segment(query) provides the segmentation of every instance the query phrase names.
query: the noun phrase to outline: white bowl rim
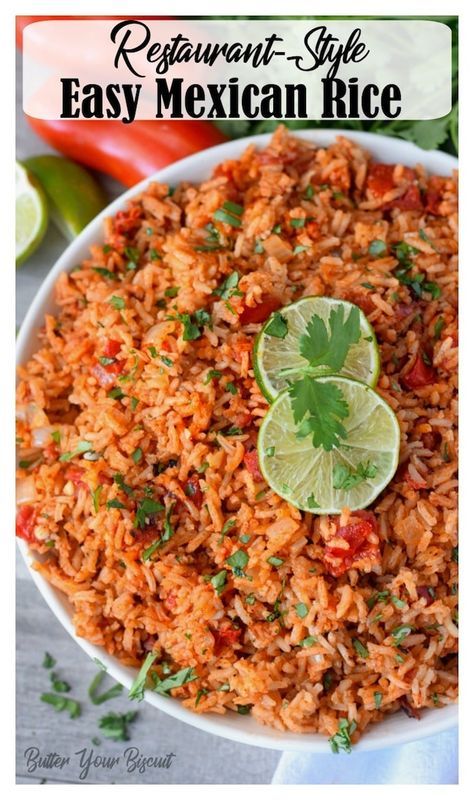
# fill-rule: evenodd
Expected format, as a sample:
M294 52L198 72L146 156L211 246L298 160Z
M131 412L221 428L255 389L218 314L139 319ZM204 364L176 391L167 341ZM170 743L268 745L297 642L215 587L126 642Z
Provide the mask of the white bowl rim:
M61 272L67 272L85 256L89 246L102 238L102 221L122 208L127 200L139 193L153 180L173 184L188 179L187 172L196 169L201 176L190 180L201 180L207 176L212 168L223 160L238 157L248 145L263 146L270 140L272 134L262 134L229 141L197 153L168 166L124 192L95 217L61 255L42 283L21 325L16 344L17 364L23 363L33 351L37 333L48 305L53 305L52 294L55 283ZM329 750L327 738L320 734L302 734L280 731L260 725L253 718L231 714L221 716L212 714L199 715L183 707L179 701L146 690L145 699L157 709L200 730L244 744L277 750L287 750L328 754ZM290 132L296 136L326 146L342 135L368 150L377 160L414 166L420 163L431 173L448 174L459 165L454 156L438 151L424 151L410 142L377 134L337 129L304 129ZM443 708L424 711L420 721L404 718L400 713L387 717L380 723L369 727L355 747L354 752L372 751L403 744L439 734L456 726L458 718L457 705L448 705ZM34 558L25 541L16 540L29 572L42 596L53 613L79 646L93 659L97 659L103 663L112 677L129 689L136 675L136 670L126 667L103 649L76 635L71 619L69 604L62 593L46 581L32 566Z

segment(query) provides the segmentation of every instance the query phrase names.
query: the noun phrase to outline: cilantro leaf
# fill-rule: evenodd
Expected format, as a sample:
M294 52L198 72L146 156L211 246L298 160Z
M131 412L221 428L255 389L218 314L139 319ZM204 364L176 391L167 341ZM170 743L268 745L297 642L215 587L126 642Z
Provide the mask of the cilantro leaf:
M213 294L219 296L223 300L228 300L234 296L242 296L243 293L237 289L240 278L238 271L234 271L228 276L227 276L221 285L213 290Z
M121 694L123 690L123 686L119 683L114 684L107 690L99 695L97 691L104 678L105 673L102 668L96 675L89 686L88 693L91 702L95 705L99 705L107 701L116 697Z
M144 693L145 685L149 669L157 658L157 654L151 651L146 657L135 680L130 689L128 697L141 702L144 698Z
M280 312L276 311L271 317L264 329L265 334L276 338L283 339L288 335L288 323L284 316Z
M375 477L378 467L369 461L367 463L359 462L355 470L351 470L350 468L342 464L335 465L333 471L333 487L337 490L349 490L366 480Z
M134 711L123 714L111 712L100 719L99 726L103 736L114 741L129 741L128 724L134 721L138 713Z
M300 354L307 359L312 367L324 366L336 372L340 371L344 364L350 345L358 342L361 334L360 323L360 311L356 306L352 307L346 320L344 322L344 306L340 304L331 310L329 318L329 334L326 325L319 315L314 314L307 325L306 332L300 338Z
M329 742L334 753L339 753L341 750L347 753L350 753L352 748L351 738L350 737L357 727L355 722L350 723L346 717L339 720L339 725L338 732L331 737L330 736Z
M347 439L347 431L340 421L349 415L349 408L339 387L332 382L318 382L305 375L301 380L297 381L289 387L289 391L295 424L301 423L297 433L297 438L303 438L311 434L314 448L322 447L327 451L340 444L340 439Z
M187 667L178 671L178 672L163 679L157 679L157 675L154 675L155 684L153 690L162 695L168 696L171 690L182 686L197 679L198 677L193 667Z

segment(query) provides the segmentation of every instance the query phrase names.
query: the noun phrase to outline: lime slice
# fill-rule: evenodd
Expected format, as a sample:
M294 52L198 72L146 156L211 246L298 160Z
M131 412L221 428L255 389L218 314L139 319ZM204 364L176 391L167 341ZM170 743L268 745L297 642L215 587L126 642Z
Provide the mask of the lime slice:
M348 407L348 416L341 421L348 435L329 451L321 447L314 447L311 434L298 439L289 389L282 392L268 410L259 431L258 450L261 473L272 489L291 504L303 510L319 514L339 513L345 507L355 510L364 508L374 501L393 476L398 464L400 433L396 416L386 402L371 388L360 382L338 376L328 376L310 381L318 384L331 383L340 390Z
M349 302L330 297L311 297L303 298L271 315L258 336L254 345L253 360L255 378L264 396L271 402L285 388L303 374L310 374L316 377L326 374L332 374L336 370L323 366L311 369L308 360L300 354L300 339L307 331L307 326L314 315L319 316L323 321L330 336L329 321L331 312L342 306L344 310L344 321L346 321L352 309L357 308L359 312L361 333L358 342L350 345L343 365L338 374L358 380L375 387L378 379L380 360L375 333L363 312L356 306ZM275 330L273 323L277 314L283 316L287 324L287 334L282 338L268 334L267 330Z
M43 238L47 228L48 216L47 203L43 192L35 179L22 165L17 162L16 167L16 262L17 266L24 262L36 249Z
M41 183L47 196L53 221L66 238L71 239L75 238L88 223L92 219L103 209L107 201L102 189L90 173L82 167L74 162L62 157L53 155L43 155L29 158L25 163L27 167Z

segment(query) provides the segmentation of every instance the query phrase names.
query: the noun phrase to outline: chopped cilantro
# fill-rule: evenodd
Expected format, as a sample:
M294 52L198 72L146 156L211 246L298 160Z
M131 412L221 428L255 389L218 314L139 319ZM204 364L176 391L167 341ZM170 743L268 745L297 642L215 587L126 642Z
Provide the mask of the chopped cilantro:
M42 666L47 669L50 669L54 667L56 663L56 661L52 655L48 652L45 652L44 655Z
M137 712L133 711L122 714L120 713L111 712L103 717L99 721L99 726L103 736L116 742L125 741L129 741L129 736L128 725L136 719Z
M140 462L143 456L143 452L141 448L137 447L133 452L131 455L131 457L134 463L137 464Z
M102 277L106 278L110 280L117 280L119 276L117 274L110 270L106 268L100 267L93 267L92 269L98 274Z
M80 716L81 712L80 704L75 700L57 694L47 693L43 693L40 697L41 701L50 705L57 711L60 712L65 710L69 712L70 719L74 719Z
M61 435L60 431L56 430L57 431L52 431L51 436L51 437L56 444L60 444L61 439Z
M237 288L240 278L238 271L233 271L230 275L225 278L221 285L213 290L213 294L219 296L223 300L228 300L234 296L242 296L243 293Z
M306 617L308 613L308 608L306 604L302 602L301 602L297 604L296 603L295 608L296 612L299 617L302 618Z
M338 732L331 737L330 736L329 742L334 753L339 753L341 750L347 753L350 753L352 749L351 736L357 728L355 721L350 723L346 717L339 720Z
M93 450L93 447L91 443L86 441L80 441L74 450L64 453L59 457L59 462L65 462L69 461L76 456Z
M149 497L144 497L137 505L136 514L134 524L135 525L142 529L146 526L149 517L158 512L164 510L164 506L160 502L156 501Z
M317 638L313 636L308 636L299 642L299 646L306 648L306 647L310 647L317 642Z
M180 287L176 286L171 286L166 289L164 293L165 297L171 298L175 298L178 295Z
M96 675L92 681L88 689L88 694L91 701L94 705L99 705L111 699L113 699L121 694L123 690L123 686L119 683L117 683L112 686L106 691L99 695L97 691L104 678L105 672L101 669Z
M121 297L113 295L109 301L109 303L114 309L119 310L123 310L125 307L125 300Z
M244 550L239 549L226 559L227 564L232 567L233 574L238 577L243 577L244 575L243 569L247 566L249 559L248 555Z
M216 591L217 594L220 595L226 586L227 580L227 571L224 569L219 572L211 578L210 582Z
M352 641L354 648L358 654L360 656L365 659L369 656L369 652L362 642L359 639L355 638Z
M375 477L378 469L377 465L367 461L367 463L359 462L355 470L353 470L343 464L336 464L333 469L333 487L337 490L349 490L367 480Z
M222 372L220 370L212 369L207 373L205 380L203 381L204 385L206 385L210 383L212 379L218 379L222 376Z
M160 680L155 680L155 684L152 690L162 695L167 696L171 690L182 686L197 679L198 676L192 667L186 667L174 674Z
M231 393L232 395L236 395L238 393L238 389L237 388L233 382L229 382L225 385L225 389Z
M274 556L272 556L267 559L267 562L271 565L276 567L280 567L284 562L284 559L279 558Z
M413 631L412 626L408 625L402 625L393 629L391 633L395 646L400 646L408 635Z
M100 497L103 486L99 484L92 493L92 498L94 510L96 514L98 513L100 504Z
M264 328L265 334L276 338L283 339L288 335L288 323L284 316L279 311L275 311L271 316Z
M380 692L374 692L374 697L375 709L378 710L380 709L383 697L383 694Z
M138 674L129 691L128 697L133 700L142 701L144 698L144 690L149 670L157 658L157 653L150 652L146 657L140 669Z

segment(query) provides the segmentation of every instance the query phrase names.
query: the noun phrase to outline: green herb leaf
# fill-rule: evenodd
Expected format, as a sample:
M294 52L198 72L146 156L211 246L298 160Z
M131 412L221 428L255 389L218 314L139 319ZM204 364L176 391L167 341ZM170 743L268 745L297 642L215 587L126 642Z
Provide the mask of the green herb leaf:
M333 487L337 490L349 490L358 485L364 481L375 477L378 469L378 466L369 461L365 462L359 462L355 471L342 464L335 465L333 469Z
M314 314L308 323L305 334L300 337L300 354L307 359L311 367L325 366L335 372L339 372L343 366L351 345L358 342L361 334L360 323L360 312L356 305L352 307L345 322L344 319L345 307L341 304L331 310L329 318L329 334L325 323L319 315Z
M178 295L180 287L176 286L171 286L171 287L166 288L164 293L165 297L171 298L175 298Z
M113 308L117 310L123 310L125 307L125 301L122 297L116 296L112 296L110 300L109 299L109 303Z
M96 514L98 513L100 504L100 497L103 486L100 483L92 493L92 498L94 510Z
M198 677L193 667L187 667L174 674L164 679L155 681L155 684L152 690L162 695L167 696L171 690L182 686L197 679Z
M163 535L162 534L161 542L164 543L170 540L174 534L174 530L171 523L171 516L175 507L176 503L172 502L166 510Z
M59 445L61 440L61 435L60 431L56 430L51 433L51 437L55 443Z
M76 456L93 450L93 447L91 443L86 441L80 441L74 450L62 454L59 458L59 462L65 462L69 461Z
M248 555L244 550L239 549L226 559L227 564L232 567L233 574L238 577L242 577L244 574L243 570L247 566L249 559Z
M314 448L322 447L327 451L340 444L341 439L347 439L347 431L340 421L349 415L349 408L339 387L332 382L319 383L306 376L290 385L289 391L295 424L301 423L297 433L297 438L303 438L311 434Z
M138 464L141 460L143 456L143 452L141 448L137 447L133 452L131 456L132 459L135 464Z
M222 570L211 578L210 582L216 591L219 596L226 586L227 580L227 570Z
M144 694L145 686L149 670L157 658L157 653L150 652L146 657L133 684L129 691L128 697L133 700L142 701L144 698Z
M267 561L271 566L279 567L284 563L284 559L279 558L275 556L272 556L267 559Z
M146 526L148 518L154 514L164 510L164 506L159 502L147 497L146 497L139 501L137 507L134 525L142 529Z
M251 712L252 706L252 704L242 705L237 704L237 713L241 715L247 715Z
M210 383L212 379L218 379L222 376L222 372L220 370L212 369L207 373L207 374L205 379L203 383L206 385Z
M369 652L367 649L359 639L355 638L352 641L354 648L359 655L363 658L365 659L369 656Z
M99 727L104 737L112 740L116 742L124 741L128 741L130 737L129 736L128 725L135 720L138 712L132 711L134 712L120 713L111 712L99 720Z
M254 594L249 594L245 599L246 604L250 605L254 605L256 600Z
M237 271L233 271L223 282L221 285L213 290L213 294L219 296L223 300L228 300L234 296L242 296L243 293L237 289L239 283L240 277L239 273Z
M279 311L275 311L271 316L264 328L265 334L276 338L283 339L288 335L288 323L284 316Z
M105 673L104 670L100 670L92 681L88 689L88 694L91 701L94 705L99 705L120 695L123 690L123 686L119 683L114 684L114 685L102 694L97 694L97 691L104 678Z
M413 627L409 625L400 625L392 630L391 634L394 642L395 646L400 646L408 635L413 631Z
M53 668L56 664L56 660L54 658L50 653L46 652L44 654L44 658L42 664L43 668L49 669Z
M119 276L117 274L110 270L106 268L100 267L93 267L92 269L98 274L102 277L106 278L110 280L118 280Z
M355 721L350 723L347 718L341 718L339 722L338 732L335 734L328 740L334 753L338 753L341 751L348 753L350 753L352 749L351 736L357 728Z
M306 648L306 647L310 647L317 642L317 638L313 636L308 636L299 642L299 646Z
M306 617L308 613L308 608L305 603L301 602L297 604L296 603L295 608L296 612L299 617L302 618Z
M242 225L240 218L231 213L227 212L224 208L219 208L214 212L213 216L214 220L222 222L232 226L233 227L240 228Z
M113 508L120 509L125 509L126 505L116 498L114 498L106 502L106 508L109 509Z
M69 712L70 719L74 719L80 716L81 712L80 704L75 700L60 695L49 693L43 693L40 697L41 701L50 705L57 711L60 712L65 710Z
M378 710L380 709L383 697L383 694L380 692L374 692L374 697L375 709Z

